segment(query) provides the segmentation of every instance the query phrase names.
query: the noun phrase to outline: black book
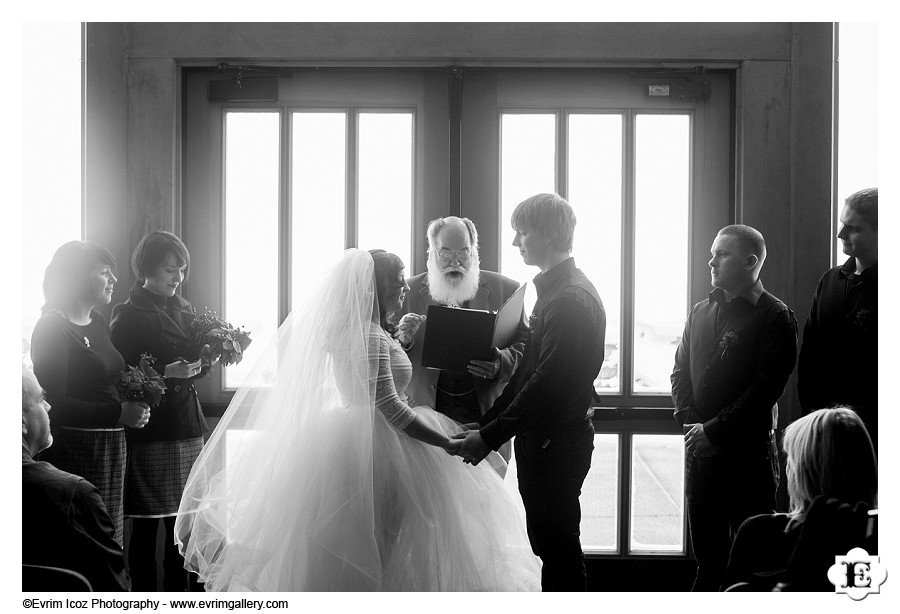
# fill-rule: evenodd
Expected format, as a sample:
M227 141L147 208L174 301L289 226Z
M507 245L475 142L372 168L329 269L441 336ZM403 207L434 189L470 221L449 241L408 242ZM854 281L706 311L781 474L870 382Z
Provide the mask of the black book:
M497 312L482 310L430 305L426 314L427 325L423 342L422 366L446 370L464 371L471 360L491 360L493 347L503 348L509 346L515 337L523 317L525 287L524 283L501 307Z

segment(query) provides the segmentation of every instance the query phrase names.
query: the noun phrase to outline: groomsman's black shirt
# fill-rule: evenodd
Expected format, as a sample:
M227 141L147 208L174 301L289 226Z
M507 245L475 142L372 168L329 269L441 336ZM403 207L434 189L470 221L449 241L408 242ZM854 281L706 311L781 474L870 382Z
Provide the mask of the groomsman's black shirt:
M877 322L878 284L877 264L870 266L857 276L855 258L851 257L841 266L833 268L824 274L818 284L804 330L798 365L798 393L804 413L834 405L849 405L854 408L872 432L877 426L878 327Z
M671 376L675 418L681 425L702 422L709 441L720 447L763 445L773 425L773 408L782 394L796 361L798 325L792 312L782 301L765 291L758 280L762 291L755 305L741 295L726 302L723 290L718 288L711 292L708 299L698 303L691 309L681 341L675 356L675 367Z

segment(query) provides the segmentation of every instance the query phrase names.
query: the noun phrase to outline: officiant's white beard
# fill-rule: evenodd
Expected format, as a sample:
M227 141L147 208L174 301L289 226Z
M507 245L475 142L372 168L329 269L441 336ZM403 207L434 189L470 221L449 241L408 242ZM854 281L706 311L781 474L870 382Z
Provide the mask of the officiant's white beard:
M473 250L472 256L468 264L468 268L454 264L442 268L435 253L429 249L429 256L427 260L428 284L430 294L433 300L440 304L460 306L475 296L478 290L480 275L480 265L477 250ZM455 276L450 273L456 271L461 272L462 276Z

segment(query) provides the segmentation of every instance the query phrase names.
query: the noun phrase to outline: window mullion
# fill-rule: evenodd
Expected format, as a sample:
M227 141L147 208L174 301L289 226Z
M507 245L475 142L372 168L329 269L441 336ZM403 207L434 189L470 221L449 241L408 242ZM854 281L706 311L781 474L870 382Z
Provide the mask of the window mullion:
M462 161L461 157L462 137L462 103L463 69L459 67L453 67L448 70L448 144L449 161L448 176L449 192L448 199L450 215L462 216L462 200L461 173Z
M623 399L631 399L633 395L634 358L635 258L635 184L635 112L628 110L623 125L623 134L622 195L622 292L619 369L620 373L620 389Z
M556 109L557 134L556 155L556 181L555 181L557 193L564 198L569 199L568 170L568 115L565 109Z
M358 145L359 115L357 108L349 108L347 115L346 173L345 234L345 248L357 247L358 243L358 162L359 158Z
M292 115L287 108L282 107L281 112L280 124L281 128L279 150L280 155L279 174L279 194L278 247L279 267L278 300L279 309L278 318L279 326L289 314L292 307L291 302L291 294L292 266L291 262L292 246L292 202L291 143Z
M619 470L618 530L617 535L617 550L620 555L630 555L630 539L632 519L632 491L633 487L632 464L632 432L629 425L625 425L619 435L620 439Z

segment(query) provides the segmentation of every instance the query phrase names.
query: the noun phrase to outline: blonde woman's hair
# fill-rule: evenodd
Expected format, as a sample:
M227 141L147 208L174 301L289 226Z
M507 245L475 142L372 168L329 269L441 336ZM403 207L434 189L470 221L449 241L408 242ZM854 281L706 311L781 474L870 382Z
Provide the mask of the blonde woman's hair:
M786 428L783 440L783 447L787 457L786 476L792 516L799 517L804 516L813 500L822 495L853 505L862 500L871 507L877 506L877 462L872 442L863 422L854 411L846 407L835 407L815 411L793 422Z

